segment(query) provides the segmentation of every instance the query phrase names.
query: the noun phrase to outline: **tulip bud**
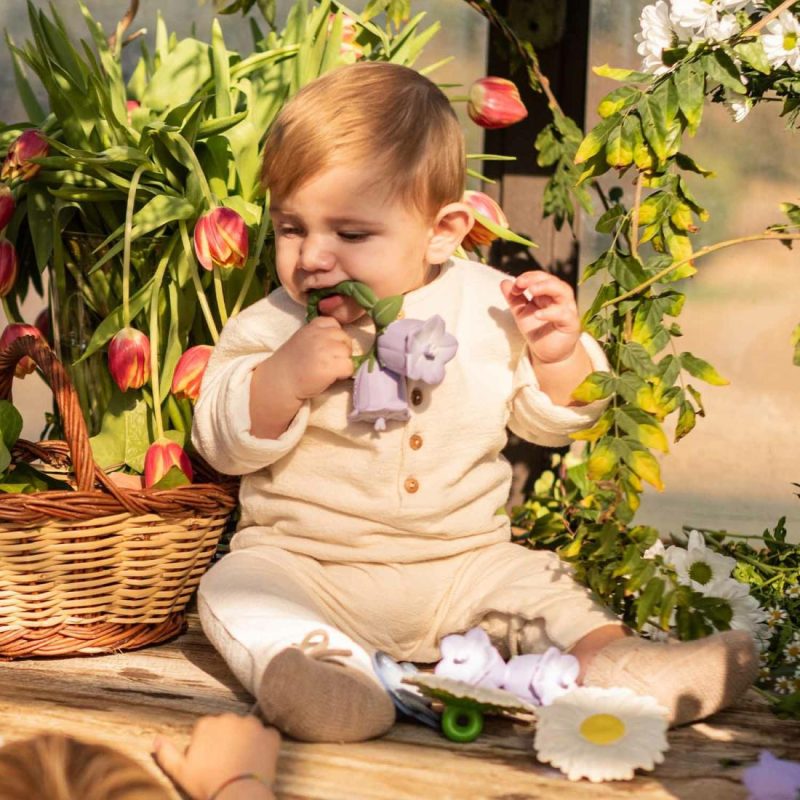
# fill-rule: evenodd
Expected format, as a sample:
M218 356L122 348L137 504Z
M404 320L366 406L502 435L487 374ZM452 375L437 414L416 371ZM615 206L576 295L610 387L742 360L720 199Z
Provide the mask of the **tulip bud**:
M6 227L12 218L16 208L13 196L9 187L4 185L0 185L0 232Z
M355 20L347 14L342 14L342 24L340 54L342 56L354 55L354 60L357 60L363 56L363 48L355 42L356 37L358 33L358 28ZM329 14L328 18L327 33L331 34L336 17L336 14Z
M207 345L197 345L186 350L178 360L173 376L171 387L171 392L179 399L189 399L194 402L199 395L203 374L214 347Z
M130 327L126 327L119 331L111 340L108 350L108 360L109 370L114 380L123 392L131 388L138 389L150 378L150 344L149 339L145 334Z
M43 339L52 347L52 335L50 315L50 311L49 307L46 307L41 310L35 319L34 325L40 333Z
M486 77L473 83L470 89L467 111L471 119L477 124L486 129L495 129L507 127L525 118L528 113L526 107L522 102L517 88L513 82L502 78L494 77Z
M247 259L249 246L247 228L243 218L233 210L225 207L218 207L199 218L194 229L194 243L197 259L205 269L212 270L216 267L230 267L243 268Z
M130 126L132 122L132 116L135 111L140 108L140 102L136 100L126 100L127 122Z
M4 240L0 242L0 297L4 297L9 294L15 284L18 272L18 261L16 251L14 247L10 242Z
M24 336L33 336L38 339L43 340L42 336L39 330L34 326L22 323L13 323L6 326L0 338L0 350L4 349L17 339ZM18 378L23 378L35 370L35 362L29 356L25 356L17 362L14 375Z
M376 432L385 431L387 420L408 420L410 413L408 407L405 380L391 371L369 361L364 361L356 372L353 393L353 408L349 415L351 421L372 422Z
M463 199L476 213L485 217L491 222L501 227L508 229L509 225L507 218L498 204L485 193L474 191L465 191ZM497 238L496 234L492 233L489 229L476 219L472 228L462 242L462 246L467 249L473 250L480 246L487 245Z
M22 133L9 148L6 158L0 171L0 179L13 181L20 180L26 181L33 177L42 167L38 164L32 163L30 159L45 157L49 151L49 145L40 132L34 129L29 129Z
M148 449L145 456L144 469L144 479L145 487L151 487L160 481L169 471L173 467L178 467L187 477L190 482L193 478L193 470L189 459L182 447L172 440L163 437L155 441Z

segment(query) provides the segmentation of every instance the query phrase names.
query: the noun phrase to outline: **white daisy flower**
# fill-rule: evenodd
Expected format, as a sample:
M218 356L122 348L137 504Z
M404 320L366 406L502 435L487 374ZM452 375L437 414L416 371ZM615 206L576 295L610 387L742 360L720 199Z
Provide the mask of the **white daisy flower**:
M702 593L706 596L725 600L731 608L732 616L730 627L735 630L744 630L750 632L762 649L767 645L770 633L765 623L768 614L760 607L756 598L750 595L748 585L731 578L724 578L715 581L702 587Z
M716 20L706 25L703 34L704 39L720 42L726 41L741 32L741 28L736 16L732 14L724 14Z
M588 779L593 782L633 779L634 769L651 770L664 760L664 753L667 749L667 712L653 697L637 695L629 689L617 688L580 687L554 700L553 704L538 709L534 749L539 760L550 763L565 773L570 780Z
M797 662L800 658L800 642L790 641L784 649L783 656L785 660L791 663Z
M771 674L771 670L768 666L763 666L759 668L758 675L759 679L766 680L770 678Z
M657 556L664 556L666 551L665 545L661 539L656 539L653 545L643 552L642 557L645 559L653 559Z
M774 688L777 693L784 694L790 694L793 690L793 681L789 678L785 676L781 676L775 679Z
M767 615L766 620L770 627L774 627L786 620L788 617L787 611L779 607L775 606L767 609L766 612Z
M704 38L712 38L709 34L709 29L713 29L720 23L720 15L729 16L731 12L737 11L747 5L748 0L673 0L670 18L673 24L692 29L695 33L702 34Z
M636 50L643 59L643 70L659 74L667 71L668 67L663 63L662 51L672 46L676 37L676 33L670 20L669 8L665 0L658 0L655 4L644 6L640 16L640 23L641 31L634 36L639 43Z
M697 530L690 530L686 549L674 545L667 548L664 557L665 562L673 566L677 573L680 582L702 592L703 587L717 580L729 577L736 564L736 559L717 553L706 547L703 537Z
M751 98L744 98L740 100L729 100L724 103L733 120L737 123L741 122L749 113L753 104Z
M785 63L794 71L800 71L800 21L790 11L786 10L767 24L761 38L768 62L773 67L778 67Z
M792 599L796 599L800 598L800 584L796 584L786 589L786 596Z

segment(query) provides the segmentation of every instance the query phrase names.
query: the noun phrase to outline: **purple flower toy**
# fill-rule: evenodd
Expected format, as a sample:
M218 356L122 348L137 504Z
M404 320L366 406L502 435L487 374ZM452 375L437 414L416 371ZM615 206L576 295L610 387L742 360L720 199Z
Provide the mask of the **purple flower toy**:
M780 759L776 757L769 751L762 750L757 764L749 767L743 771L742 780L749 792L749 800L796 800L800 795L800 763Z
M488 635L482 628L473 628L465 634L453 634L443 637L440 643L440 650L442 658L437 664L434 671L436 675L464 682L474 686L483 686L493 688L499 688L503 682L506 666L501 656L491 643Z
M385 431L387 420L406 421L409 417L406 380L420 381L437 386L444 378L446 364L455 356L458 344L454 336L446 332L444 320L437 314L426 320L396 320L402 308L402 296L392 296L379 300L369 287L357 281L344 281L335 286L309 293L307 309L307 321L317 317L320 299L333 294L341 294L352 298L370 314L376 329L376 339L368 353L353 358L356 371L353 393L353 408L348 418L352 421L372 422L376 432Z

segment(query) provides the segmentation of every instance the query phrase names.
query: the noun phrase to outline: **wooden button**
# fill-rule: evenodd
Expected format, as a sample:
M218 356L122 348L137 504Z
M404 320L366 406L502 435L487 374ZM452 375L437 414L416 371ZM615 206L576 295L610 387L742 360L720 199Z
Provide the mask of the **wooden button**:
M405 480L404 485L405 490L409 493L415 493L419 488L419 483L414 477L410 477Z
M414 388L411 393L411 401L413 405L419 405L422 403L423 397L422 391L418 388Z
M410 446L413 450L417 450L421 448L423 443L422 437L418 434L413 434L410 438L409 442Z

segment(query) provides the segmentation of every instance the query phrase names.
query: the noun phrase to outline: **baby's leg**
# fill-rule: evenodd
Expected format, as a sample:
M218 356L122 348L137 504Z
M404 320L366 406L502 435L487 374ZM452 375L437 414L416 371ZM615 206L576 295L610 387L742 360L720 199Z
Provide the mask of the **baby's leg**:
M552 644L575 655L581 664L581 683L597 687L627 687L639 694L654 696L668 710L671 724L677 725L703 718L731 704L753 683L759 662L751 635L740 631L728 631L691 642L654 643L631 634L611 612L595 603L587 590L572 579L570 572L552 553L527 550L511 543L493 546L477 553L458 580L467 589L470 606L460 627L451 627L450 633L480 624L506 655L529 652L542 652Z
M266 719L294 738L311 741L357 741L384 734L394 722L394 706L372 670L370 656L362 647L327 622L314 601L303 560L272 548L250 548L231 552L211 568L202 579L198 595L198 607L204 632L241 682L257 699Z

